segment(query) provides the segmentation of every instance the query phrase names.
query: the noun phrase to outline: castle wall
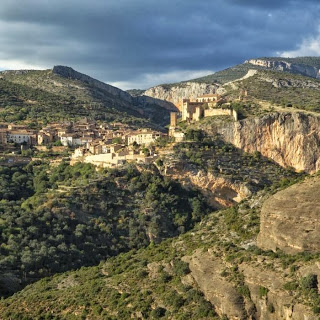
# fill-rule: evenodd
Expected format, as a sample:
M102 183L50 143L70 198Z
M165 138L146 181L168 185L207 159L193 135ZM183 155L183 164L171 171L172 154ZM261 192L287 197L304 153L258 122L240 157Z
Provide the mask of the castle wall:
M233 117L236 122L238 120L238 116L236 111L232 109L206 109L208 110L204 110L204 117L216 116L223 115L228 115Z

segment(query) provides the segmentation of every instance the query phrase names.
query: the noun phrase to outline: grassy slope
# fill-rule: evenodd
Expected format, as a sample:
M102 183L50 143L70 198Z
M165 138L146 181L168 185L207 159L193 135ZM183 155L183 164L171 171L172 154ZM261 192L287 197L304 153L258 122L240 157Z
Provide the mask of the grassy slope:
M126 123L133 123L139 126L152 126L151 122L141 115L137 108L126 101L110 94L104 90L94 87L80 81L69 79L53 74L51 70L45 70L41 71L30 71L21 74L12 72L1 74L0 85L0 121L19 121L24 120L33 121L38 120L42 122L59 121L66 119L71 120L78 119L82 117L86 117L98 120L109 121L120 121ZM156 106L152 106L150 114L150 118L155 117L164 117L167 112Z
M219 71L218 71L213 74L198 78L189 80L188 81L203 83L218 83L222 84L239 79L246 75L250 69L259 70L266 70L266 68L254 65L248 63L244 63ZM304 57L292 58L272 57L267 58L260 58L268 61L284 61L297 64L301 64L318 68L320 68L320 57ZM182 86L186 81L182 81L184 82L168 84L161 85L168 88L175 86Z
M223 84L232 81L239 79L246 75L250 69L261 70L266 70L266 68L254 65L247 63L243 63L224 70L219 71L211 75L191 80L190 81L210 83L215 82ZM268 58L260 58L268 61L284 61L296 64L301 64L318 68L320 68L320 57L305 57L291 58L273 57Z
M229 96L236 98L239 93L239 88L244 88L248 90L248 99L256 98L255 99L268 101L277 105L287 106L290 103L294 108L303 109L310 111L320 112L320 103L319 99L320 87L320 81L312 78L291 74L286 72L266 71L259 71L256 75L241 81L235 83L236 89L232 88L231 86L227 87Z
M186 277L190 272L188 265L181 260L184 256L189 256L200 250L206 255L209 250L213 256L227 265L221 276L235 287L244 300L250 300L250 293L238 266L245 264L254 266L258 263L265 273L271 270L286 276L285 280L288 285L282 289L286 293L298 291L297 301L304 304L310 304L309 296L299 288L299 274L295 272L300 266L312 263L319 259L319 255L303 255L289 256L282 253L263 252L254 246L244 249L243 243L248 243L255 238L259 230L259 212L262 200L268 197L269 193L286 186L279 186L269 190L265 190L252 200L244 202L235 208L225 210L211 214L191 231L174 240L167 240L158 245L120 255L108 260L96 267L86 268L42 280L0 303L0 309L3 319L82 319L86 318L99 319L161 318L166 319L218 319L214 308L204 297L197 285L186 284ZM262 297L268 290L263 287ZM294 264L295 268L289 267Z

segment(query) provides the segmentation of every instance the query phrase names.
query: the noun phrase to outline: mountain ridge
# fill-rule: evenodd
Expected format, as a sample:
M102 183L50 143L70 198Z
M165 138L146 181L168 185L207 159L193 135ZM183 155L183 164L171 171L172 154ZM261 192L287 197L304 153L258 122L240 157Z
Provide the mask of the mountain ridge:
M166 100L172 102L180 109L182 104L182 99L187 98L194 99L198 96L205 94L211 94L216 93L229 95L231 89L227 87L237 81L237 86L231 87L232 95L232 99L237 99L239 96L239 91L244 88L247 89L250 98L260 98L261 95L255 96L250 95L250 88L254 86L257 79L259 80L261 73L264 78L268 78L268 73L274 78L278 79L281 84L282 78L288 79L287 84L288 88L294 87L296 82L297 77L312 85L313 82L317 84L320 76L320 57L280 58L260 58L247 60L242 64L236 65L203 77L175 83L158 85L150 88L144 91L138 90L131 90L131 92L137 92L141 95L147 95L152 97ZM304 99L312 105L315 103L311 93L309 91ZM290 96L292 92L283 91L284 99L290 103ZM260 91L263 90L263 85L257 81ZM269 89L266 89L264 95L268 94ZM246 78L251 72L251 77ZM293 80L291 84L291 77Z
M71 102L74 106L74 115L79 110L83 110L82 114L89 116L96 113L99 118L111 119L116 117L118 120L122 113L124 118L133 117L147 120L148 119L155 125L166 125L169 121L169 111L176 111L176 107L169 102L145 96L137 97L132 97L129 93L79 72L70 67L62 66L55 66L51 69L43 70L17 70L1 71L0 78L5 81L14 89L14 85L19 86L24 86L23 91L34 90L41 90L56 95L56 100L63 99L72 100ZM51 112L57 110L55 109L51 109ZM10 91L8 95L10 99Z

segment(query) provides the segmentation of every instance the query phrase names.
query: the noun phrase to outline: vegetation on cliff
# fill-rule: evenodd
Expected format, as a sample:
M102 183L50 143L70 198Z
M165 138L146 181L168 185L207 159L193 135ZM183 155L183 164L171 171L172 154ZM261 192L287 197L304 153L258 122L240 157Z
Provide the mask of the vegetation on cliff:
M209 138L203 130L189 129L186 132L186 138L188 141L174 145L174 158L186 165L191 164L204 171L214 174L217 178L222 177L229 180L233 183L244 183L253 192L270 186L274 183L283 179L289 179L300 176L291 169L285 169L262 155L258 152L251 154L245 152L224 141L218 137Z

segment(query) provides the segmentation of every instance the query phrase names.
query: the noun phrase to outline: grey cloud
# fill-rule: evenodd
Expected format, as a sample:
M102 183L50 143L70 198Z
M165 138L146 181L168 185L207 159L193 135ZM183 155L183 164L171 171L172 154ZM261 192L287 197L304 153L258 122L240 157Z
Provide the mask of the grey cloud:
M69 65L81 71L108 82L126 81L134 83L134 79L142 79L144 74L160 74L185 70L217 70L243 61L251 57L275 55L276 51L286 51L294 49L305 37L316 35L318 28L319 4L312 0L301 2L290 0L285 1L233 0L204 0L199 3L189 0L164 0L160 1L150 0L93 0L89 2L83 0L51 1L25 0L23 7L19 0L2 0L0 12L0 43L2 50L1 59L10 58L24 61L29 64L50 67L55 64Z

